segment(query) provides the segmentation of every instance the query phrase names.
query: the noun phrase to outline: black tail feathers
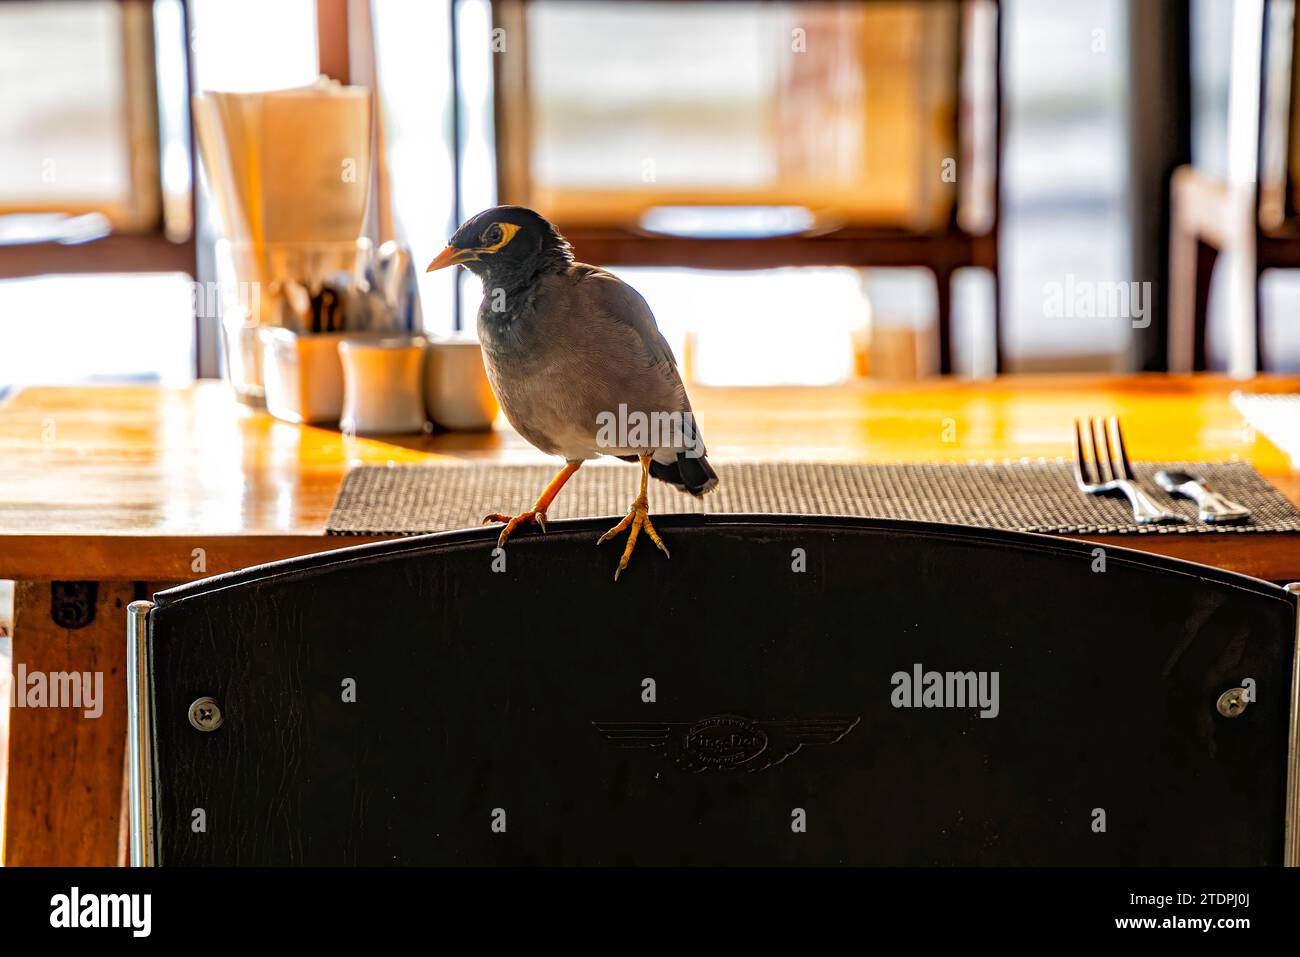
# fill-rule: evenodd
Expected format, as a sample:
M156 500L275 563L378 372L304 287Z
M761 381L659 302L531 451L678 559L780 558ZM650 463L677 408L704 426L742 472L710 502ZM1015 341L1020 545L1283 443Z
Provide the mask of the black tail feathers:
M693 457L684 452L679 452L674 463L664 464L652 459L650 463L650 472L651 476L681 489L699 498L712 490L718 485L718 477L704 456Z

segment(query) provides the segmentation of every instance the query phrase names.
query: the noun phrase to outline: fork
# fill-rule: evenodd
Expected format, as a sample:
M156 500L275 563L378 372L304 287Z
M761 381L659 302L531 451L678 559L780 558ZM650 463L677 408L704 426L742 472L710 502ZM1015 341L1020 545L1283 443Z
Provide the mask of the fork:
M1104 494L1118 491L1124 493L1132 507L1135 521L1140 525L1185 522L1183 517L1160 508L1136 483L1127 454L1118 417L1096 420L1090 417L1088 421L1088 441L1084 442L1079 419L1074 422L1075 476L1078 489L1087 494Z

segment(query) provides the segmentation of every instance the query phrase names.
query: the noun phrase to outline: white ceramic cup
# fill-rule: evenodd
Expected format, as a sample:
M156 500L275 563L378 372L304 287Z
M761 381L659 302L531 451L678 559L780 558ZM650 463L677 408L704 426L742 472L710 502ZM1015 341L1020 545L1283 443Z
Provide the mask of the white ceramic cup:
M430 419L438 425L451 430L479 431L491 428L499 412L499 406L487 378L480 345L472 336L458 335L429 341L426 348L424 387L426 406Z
M342 369L338 345L346 333L298 335L288 329L264 326L258 330L263 349L262 363L267 411L276 417L294 423L338 423L342 412L344 390Z
M426 423L422 382L426 341L417 335L385 338L344 338L338 345L343 370L344 400L340 426L345 433L364 435L409 434L423 431Z

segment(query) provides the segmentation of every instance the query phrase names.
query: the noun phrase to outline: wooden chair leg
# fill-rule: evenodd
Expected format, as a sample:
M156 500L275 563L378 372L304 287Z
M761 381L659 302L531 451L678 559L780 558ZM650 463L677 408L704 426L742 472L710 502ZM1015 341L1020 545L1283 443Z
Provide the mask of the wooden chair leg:
M1244 208L1242 197L1221 182L1208 178L1189 165L1174 170L1170 184L1168 324L1168 368L1174 372L1202 371L1208 368L1207 338L1209 291L1215 266L1222 250L1241 250L1248 239L1242 229L1253 213L1253 198L1248 215ZM1241 310L1239 282L1234 269L1229 297L1229 316Z
M1253 286L1254 304L1253 314L1255 333L1255 372L1265 372L1269 367L1264 337L1264 319L1262 311L1263 294L1262 285L1262 270L1257 269Z
M952 336L952 295L952 271L945 268L935 268L935 275L937 291L939 370L940 375L949 375L953 373Z
M1193 344L1193 362L1192 371L1204 371L1208 369L1208 347L1207 342L1208 314L1211 280L1219 252L1214 246L1202 240L1198 240L1196 250L1196 270L1194 279L1195 295L1192 332Z
M992 310L994 358L994 375L1001 375L1005 370L1005 348L1004 337L1005 333L1002 310L1002 297L1001 278L998 268L993 268L992 272L993 312Z
M1208 308L1209 281L1217 251L1180 218L1181 209L1178 203L1189 201L1175 189L1173 195L1175 207L1172 211L1169 245L1168 344L1167 365L1171 372L1199 371L1206 368L1205 336Z

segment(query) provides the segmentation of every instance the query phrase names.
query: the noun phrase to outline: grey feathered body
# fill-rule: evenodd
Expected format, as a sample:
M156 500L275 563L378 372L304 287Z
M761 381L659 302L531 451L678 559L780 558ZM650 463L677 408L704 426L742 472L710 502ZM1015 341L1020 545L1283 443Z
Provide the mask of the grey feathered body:
M563 272L547 273L517 292L487 288L478 315L479 335L491 384L511 425L538 449L573 462L608 455L626 457L649 453L658 467L677 463L681 447L610 445L599 442L601 414L619 416L619 404L625 405L627 414L679 413L692 423L691 408L672 353L644 299L634 289L603 269L573 262ZM697 494L712 488L717 479L701 458L708 479L685 483ZM654 468L655 475L678 484L663 468Z

